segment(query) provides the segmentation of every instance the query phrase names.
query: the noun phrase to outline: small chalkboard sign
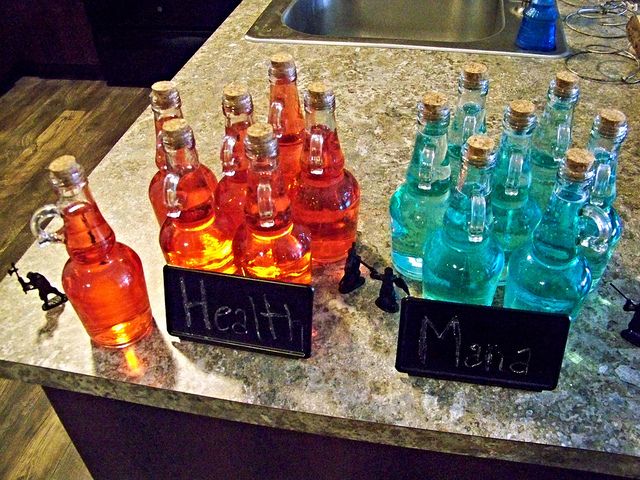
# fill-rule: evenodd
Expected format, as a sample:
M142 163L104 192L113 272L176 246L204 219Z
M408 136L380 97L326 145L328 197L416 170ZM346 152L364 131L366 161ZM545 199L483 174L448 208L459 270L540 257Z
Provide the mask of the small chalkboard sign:
M306 359L311 353L312 310L313 306L313 288L308 286L187 269L166 265L164 271L165 301L168 333L182 339Z
M434 301L407 297L402 300L396 364L396 370L412 375L537 391L554 389L558 381L570 324L569 317L564 315Z

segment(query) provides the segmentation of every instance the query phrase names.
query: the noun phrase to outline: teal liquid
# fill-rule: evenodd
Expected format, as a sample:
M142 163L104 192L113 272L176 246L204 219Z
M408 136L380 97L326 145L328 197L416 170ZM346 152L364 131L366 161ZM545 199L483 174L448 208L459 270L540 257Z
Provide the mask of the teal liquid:
M603 247L597 251L593 249L584 247L580 247L580 252L584 257L591 272L592 279L592 283L590 291L594 291L598 286L606 268L618 244L623 232L623 226L622 221L617 211L611 206L608 212L612 231L610 240Z
M484 107L478 103L468 102L458 109L456 112L449 131L449 147L447 153L447 163L451 169L451 178L453 183L457 181L462 162L461 155L461 148L469 136L476 134L481 134L486 133L486 117ZM465 136L464 127L464 119L469 116L473 116L476 120L476 125L474 130L470 132Z
M426 240L437 228L440 224L448 203L449 193L448 186L440 195L431 195L405 183L399 187L392 197L390 205L392 249L392 262L395 269L400 273L415 280L420 280L422 276L422 257Z
M531 173L532 181L529 193L529 197L538 207L540 211L544 212L551 196L556 180L558 170L560 163L555 161L553 156L540 150L533 148L531 152Z

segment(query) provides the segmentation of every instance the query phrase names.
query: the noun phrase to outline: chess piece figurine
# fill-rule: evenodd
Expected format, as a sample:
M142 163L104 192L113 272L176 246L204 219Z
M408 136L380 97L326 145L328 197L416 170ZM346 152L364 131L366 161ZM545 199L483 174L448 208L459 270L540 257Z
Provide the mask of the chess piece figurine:
M339 283L339 292L343 294L350 293L364 284L365 280L360 271L360 265L363 264L361 257L356 251L356 244L354 241L351 247L348 251L344 269L344 274Z
M632 311L634 314L626 329L620 332L620 335L626 340L636 346L640 347L640 303L634 302L629 298L612 283L609 284L626 300L623 306L623 311Z
M376 299L375 304L381 309L390 313L395 313L399 311L399 306L395 289L396 286L402 289L408 295L410 295L408 286L404 279L394 273L393 269L390 267L386 267L383 274L381 274L375 270L372 270L370 275L372 279L381 280L382 282L378 298Z
M64 303L68 300L67 296L51 285L44 275L36 272L28 272L26 276L29 281L25 281L18 272L18 269L14 263L12 263L12 268L8 270L9 275L15 274L25 294L29 291L34 290L38 291L40 299L43 301L42 310L47 311L52 309ZM50 298L48 295L54 295Z

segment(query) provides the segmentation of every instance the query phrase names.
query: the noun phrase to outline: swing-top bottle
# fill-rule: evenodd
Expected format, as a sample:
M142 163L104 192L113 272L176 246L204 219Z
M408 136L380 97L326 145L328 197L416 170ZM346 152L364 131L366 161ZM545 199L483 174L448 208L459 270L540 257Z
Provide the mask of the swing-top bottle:
M538 126L533 134L531 155L532 169L532 183L530 191L530 196L538 205L543 213L554 187L558 170L572 141L572 128L574 111L579 98L578 76L568 71L557 72L555 79L551 81L548 91L546 104Z
M442 223L442 219L448 204L450 192L450 167L445 161L447 149L447 133L449 126L450 111L445 95L431 90L423 96L417 107L417 130L412 158L406 173L406 179L393 195L390 202L392 263L398 272L415 280L422 280L422 258L426 241Z
M308 229L304 226L293 223L289 198L282 174L278 167L278 143L269 124L259 122L249 127L245 141L245 149L250 162L248 177L248 191L245 209L245 222L238 229L233 240L233 250L236 264L240 272L245 276L304 284L311 283L311 241Z
M166 217L167 211L164 201L164 181L168 171L165 153L162 143L162 127L166 121L178 118L183 118L182 106L179 92L175 83L171 81L162 81L152 84L150 98L154 119L156 147L155 152L155 162L158 169L149 184L148 195L158 222L161 226ZM204 170L211 188L215 188L217 181L216 176L209 170Z
M296 184L291 191L293 222L307 226L311 235L312 256L314 263L329 263L344 259L356 238L358 217L360 202L360 188L355 178L344 166L345 161L338 136L335 117L335 97L332 89L322 82L312 82L305 93L304 100L306 123L301 160L301 169Z
M232 250L233 227L230 218L215 209L214 191L208 181L203 166L199 163L193 131L184 119L175 119L164 123L162 137L166 155L169 171L165 179L165 201L168 209L167 216L160 230L160 245L168 264L182 267L228 273L235 273Z
M114 232L104 219L91 193L83 168L78 164L73 156L66 155L58 158L49 165L50 179L58 196L57 204L44 206L35 213L31 220L31 229L41 245L50 242L63 242L70 257L63 269L62 284L65 292L89 336L98 345L105 347L124 347L142 338L151 330L153 322L142 265L138 256L132 249L116 240ZM46 222L55 217L62 218L64 228L52 233L45 229Z
M592 291L596 288L609 261L623 233L623 224L620 216L613 205L616 195L616 183L619 155L621 146L626 138L628 129L626 116L622 112L613 109L605 108L600 111L594 120L587 148L595 157L595 173L590 195L589 203L603 209L607 214L609 219L611 234L609 241L600 245L599 248L591 248L587 245L580 245L580 253L584 255L592 275Z
M527 242L542 216L538 206L529 196L531 181L531 173L530 152L532 135L536 125L535 107L533 103L527 100L516 100L511 102L505 110L503 121L503 131L498 150L496 166L493 179L492 204L494 219L493 232L505 255L505 264L507 263L511 252ZM506 275L506 269L503 273L503 280Z
M578 253L578 243L582 240L594 249L606 242L610 235L608 216L601 209L587 204L593 172L594 157L588 150L573 148L567 151L566 158L558 172L556 184L546 209L529 242L514 252L509 260L504 307L566 314L574 320L591 285L591 273L583 256Z
M481 135L475 135L470 137L463 147L462 157L463 161L457 184L452 192L448 207L444 215L443 224L426 242L423 259L423 296L429 299L483 305L491 305L504 264L504 254L491 232L493 220L490 200L492 171L495 164L494 142L488 137Z
M223 88L222 109L225 119L225 133L222 143L220 154L222 165L222 176L215 191L216 208L229 217L235 230L244 220L244 208L247 190L247 174L249 163L245 152L244 141L248 127L253 124L253 104L251 96L246 85L235 83L230 83Z
M300 170L299 164L303 146L303 134L305 125L300 105L297 83L297 71L293 57L287 52L279 52L271 56L269 70L270 94L269 123L273 126L274 132L278 140L280 165L287 190L292 187Z
M464 65L458 80L458 102L449 129L447 159L451 169L451 181L456 183L462 162L461 155L462 147L471 135L486 133L486 113L485 109L486 99L489 89L488 69L485 64L473 62Z

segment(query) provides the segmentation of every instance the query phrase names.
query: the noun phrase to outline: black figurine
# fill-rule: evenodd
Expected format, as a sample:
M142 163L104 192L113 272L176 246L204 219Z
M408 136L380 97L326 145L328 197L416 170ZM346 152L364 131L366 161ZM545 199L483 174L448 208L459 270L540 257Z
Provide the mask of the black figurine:
M348 252L344 268L344 274L339 283L339 292L343 294L350 293L364 284L365 278L361 275L360 268L361 264L367 265L363 263L361 258L356 251L356 243L354 242Z
M68 300L67 296L51 285L49 281L41 274L36 272L28 272L26 276L29 281L25 281L18 273L18 269L14 263L11 263L12 268L8 270L9 275L15 274L25 294L29 291L34 290L38 290L40 299L43 301L42 310L46 311L54 308L64 303ZM50 299L49 295L54 295Z
M404 279L396 275L391 267L386 267L383 274L381 274L374 269L372 270L370 275L372 279L381 280L382 282L378 298L376 299L375 304L381 309L387 312L392 313L399 311L399 306L395 290L395 286L399 287L408 295L410 295L408 286Z
M623 306L623 311L632 311L634 314L628 325L627 329L620 332L622 338L634 345L640 347L640 304L637 303L631 300L612 283L609 284L626 299L625 303Z

